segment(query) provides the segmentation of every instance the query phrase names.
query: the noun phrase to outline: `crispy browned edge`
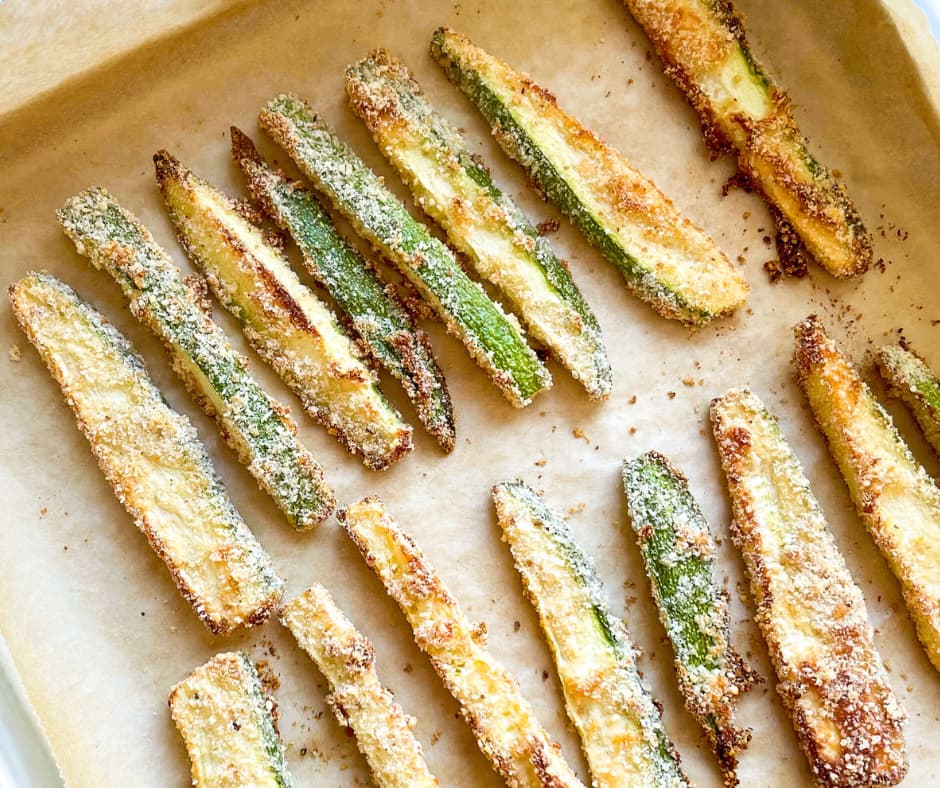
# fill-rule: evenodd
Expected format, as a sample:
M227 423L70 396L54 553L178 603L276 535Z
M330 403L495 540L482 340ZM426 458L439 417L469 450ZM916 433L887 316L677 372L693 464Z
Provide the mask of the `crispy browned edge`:
M435 570L427 564L420 549L409 534L400 529L396 529L399 544L408 561L409 567L408 583L414 593L427 597L436 597L445 604L456 606L456 602L441 581ZM460 712L474 736L481 750L508 785L517 785L511 764L513 755L497 749L488 734L486 725L458 700ZM545 751L545 742L538 739L531 739L526 742L528 750L526 755L535 770L542 788L570 788L570 785L552 775ZM377 561L364 542L346 526L347 511L345 507L336 511L336 517L358 549L369 567L376 572ZM441 663L426 651L420 638L415 634L415 644L425 653L448 692L456 699L459 698ZM383 505L380 496L367 496L357 503ZM388 594L400 605L400 600L392 590L386 587ZM518 690L517 681L507 674L510 680Z
M823 759L809 734L805 715L801 714L797 702L810 687L826 698L826 705L839 710L837 720L840 728L860 729L871 723L870 715L864 714L866 703L860 709L848 703L835 684L808 684L801 680L794 683L778 681L776 689L791 717L796 735L806 755L813 774L820 784L834 788L859 788L874 784L894 785L901 781L907 772L908 765L902 754L900 764L894 759L893 768L881 772L880 779L873 781L867 777L868 768L860 777L846 762L846 758L869 765L884 748L844 750L839 761L834 764ZM772 596L767 578L767 567L750 536L757 528L750 496L740 484L741 452L751 444L750 432L740 427L726 427L715 406L723 398L717 397L711 400L710 419L733 506L733 515L730 525L733 540L745 559L756 606L754 621L760 625L771 617ZM849 652L865 635L857 630L844 630L840 630L840 641ZM769 637L765 629L760 627L775 666L781 664L780 643ZM902 722L895 722L895 727L900 728Z
M749 188L758 191L771 209L778 234L790 239L799 238L794 228L776 207L775 201L761 188L759 181L748 171L742 154L731 140L723 134L706 97L683 67L670 56L667 38L658 34L656 30L641 23L663 65L664 72L677 86L700 118L705 142L713 160L726 153L737 156L739 170ZM826 201L822 186L815 179L812 185L801 183L793 175L794 170L789 162L767 156L765 151L761 157L773 166L778 182L786 184L788 190L797 200L805 213L821 223L831 227L836 226L824 212L815 208ZM800 133L792 113L790 96L767 76L769 94L776 110L759 125L748 125L747 132L749 137L761 138L763 126L771 126L787 132L806 146L807 138ZM730 0L710 0L708 6L719 22L756 63L748 43L742 15L736 10ZM852 247L857 263L854 268L839 274L839 278L847 278L863 273L870 267L873 257L872 237L866 229L853 236ZM849 223L864 227L858 210L850 199L843 184L836 180L829 169L820 164L825 173L825 181L834 191ZM757 64L762 74L767 75L766 69ZM631 12L631 0L624 0Z
M410 429L398 430L402 439L393 451L380 456L363 452L353 444L345 432L327 424L317 410L304 407L304 411L316 421L328 429L329 434L338 440L351 455L361 454L364 464L372 470L384 470L414 448ZM315 329L307 320L302 308L264 265L255 270L264 282L267 292L275 303L283 308L297 329L307 334L314 333ZM172 180L187 184L191 173L168 151L160 149L153 157L157 182L162 194L166 197L167 181ZM250 254L240 241L224 226L219 227L231 247L245 254ZM193 250L182 232L177 229L176 238L190 260L196 259ZM360 344L351 340L354 349ZM322 519L330 516L327 510ZM365 382L360 376L359 381Z
M436 423L422 414L422 408L416 408L419 417L427 430L437 441L446 454L455 448L456 438L452 404L445 379L437 363L429 337L416 323L414 316L402 300L395 286L383 280L371 258L360 254L362 264L374 272L383 284L386 297L398 306L407 318L411 333L398 332L388 338L400 354L403 366L412 377L396 378L405 390L410 399L425 406L429 406L430 400L427 376L417 361L416 345L420 347L438 370L440 384L447 397L448 417L443 423ZM251 138L235 126L230 126L232 157L246 177L247 186L252 198L268 218L284 231L288 228L278 220L278 212L259 183L259 171L270 170L276 177L285 179L291 188L312 193L303 182L291 179L280 169L268 164L259 153ZM346 328L360 336L363 351L373 367L382 365L364 337L356 332L355 321L348 316L343 315ZM313 277L319 281L321 277L315 258L304 253L304 262ZM418 385L412 385L413 379Z
M727 606L730 599L727 589L719 588L719 593L725 602L723 621L723 635L725 639L725 656L732 679L732 684L738 691L737 695L729 699L702 698L684 678L687 671L677 657L674 661L679 687L686 708L703 728L711 745L722 772L724 785L731 788L740 784L736 774L738 754L745 749L751 738L752 729L736 727L734 720L735 706L744 694L757 684L765 683L763 676L747 664L741 654L732 646L730 636L730 611ZM688 477L660 452L654 450L646 453L668 468L670 473L688 486ZM652 533L645 531L637 533L638 544L642 546ZM709 528L709 536L714 545L714 536ZM708 719L713 716L715 724L713 728ZM662 610L657 603L661 619Z
M172 556L149 523L146 510L135 505L132 499L131 488L125 487L118 469L112 468L97 450L93 432L87 423L81 411L69 395L69 387L59 366L51 356L47 357L39 348L38 340L29 323L21 318L15 283L8 287L9 298L18 323L47 366L59 386L65 400L74 414L78 427L88 442L99 467L118 499L131 516L135 524L145 535L151 547L165 564L184 599L190 604L198 617L214 635L227 635L240 626L250 627L263 623L279 605L281 593L276 591L263 606L258 607L241 625L226 618L215 619L210 617L199 603L199 598L186 582Z

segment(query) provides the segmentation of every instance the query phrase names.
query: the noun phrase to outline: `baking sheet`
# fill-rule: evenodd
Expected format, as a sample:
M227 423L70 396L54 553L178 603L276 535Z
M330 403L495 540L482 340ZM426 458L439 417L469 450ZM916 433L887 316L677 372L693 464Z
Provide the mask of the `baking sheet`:
M662 73L641 31L615 0L545 4L529 1L450 4L328 1L317 3L262 3L238 9L9 116L0 128L0 280L8 283L31 268L47 268L68 281L130 336L173 406L191 415L240 510L288 581L289 596L319 580L376 645L379 674L413 715L432 770L448 785L487 786L499 784L397 611L334 520L311 535L296 535L231 454L176 380L157 342L129 316L116 284L77 256L52 214L67 197L92 184L104 184L144 221L186 270L154 184L150 155L161 146L234 195L245 191L228 153L227 126L235 122L261 142L263 152L285 160L257 129L255 115L267 97L289 90L308 98L400 195L405 192L344 102L342 67L375 46L387 46L412 68L432 100L480 148L498 183L517 196L535 222L560 216L529 191L518 168L497 149L480 118L426 54L430 33L437 24L450 24L554 91L562 104L622 151L741 263L753 290L748 308L695 334L661 318L626 293L618 273L563 220L553 239L599 317L614 367L615 393L606 404L591 404L566 373L554 363L555 387L524 411L512 410L455 340L428 326L454 395L460 437L448 458L416 427L416 452L382 475L367 471L302 415L295 399L246 347L231 318L215 313L264 386L289 405L342 503L376 492L417 540L470 615L487 622L492 652L507 664L575 768L588 779L576 738L568 729L551 661L494 520L487 490L504 477L521 476L543 489L550 504L571 514L571 528L598 565L611 601L644 651L641 666L690 777L700 786L719 786L721 775L676 690L671 659L624 512L618 469L623 458L657 447L684 469L720 542L722 572L733 595L733 640L769 682L743 698L739 716L755 733L739 769L744 786L806 785L810 775L781 705L745 587L742 562L727 537L729 507L707 421L708 400L734 385L749 383L775 413L804 465L865 598L894 687L908 714L909 786L940 781L940 679L920 649L894 579L856 517L790 371L791 325L816 310L857 360L875 343L903 336L940 368L936 207L940 198L935 48L910 3L741 0L755 50L793 95L798 118L821 159L841 171L874 235L882 269L842 284L814 268L809 279L770 284L760 265L772 257L770 220L762 201L739 190L719 196L733 162L710 162L694 115ZM290 766L299 784L367 784L366 764L326 708L324 680L276 623L227 639L208 636L112 495L46 370L18 332L5 299L0 305L0 628L69 784L187 785L186 753L165 709L168 688L218 650L240 648L273 668ZM903 432L931 472L940 470L907 414L891 403ZM415 424L405 397L390 383L384 388ZM6 358L13 344L24 351L19 363Z

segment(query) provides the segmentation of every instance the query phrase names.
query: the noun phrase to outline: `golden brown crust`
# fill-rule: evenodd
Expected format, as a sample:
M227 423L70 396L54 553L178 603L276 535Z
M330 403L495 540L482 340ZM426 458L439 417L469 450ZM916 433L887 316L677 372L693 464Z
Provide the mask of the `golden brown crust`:
M486 630L471 625L411 537L402 531L386 513L380 499L370 496L337 512L337 517L369 565L381 579L389 594L399 605L412 626L416 643L427 655L448 691L459 701L462 715L473 732L481 749L498 773L512 786L549 786L563 788L581 786L560 753L560 748L539 725L528 702L524 698L515 679L487 653L481 643Z
M644 28L663 63L666 74L676 83L701 119L707 144L714 155L735 151L741 173L796 228L811 253L833 276L848 277L863 273L872 264L872 241L843 185L807 152L807 142L796 126L788 95L776 85L751 55L741 18L728 0L624 0L630 11ZM739 57L758 90L764 90L768 106L761 115L749 113L741 103L733 103L734 109L718 105L707 89L720 82L728 62ZM740 80L731 90L743 96Z
M98 320L112 336L101 347L95 361L102 366L102 374L81 366L80 359L70 357L68 349L38 323L65 320L61 307L75 307L68 299L75 296L53 279L45 303L30 302L24 293L37 280L33 273L8 288L14 314L28 339L37 349L74 414L104 476L155 552L163 560L182 595L213 634L224 635L241 626L250 627L264 622L278 605L284 585L273 573L269 560L221 489L189 419L168 408L148 376L142 361L128 345L116 352L128 354L129 363L110 371L105 385L128 387L130 410L119 409L117 397L104 418L93 400L98 392L86 389L88 384L104 373L104 366L113 361L106 343L126 342L102 317L81 303L90 320ZM218 575L213 596L207 596L213 588L212 576L200 574L198 565L181 563L181 554L166 537L186 538L178 533L163 533L170 526L169 519L161 524L159 511L151 511L153 481L148 478L146 462L159 461L165 470L174 470L178 494L187 496L188 508L196 514L197 521L181 524L194 530L205 529L202 557ZM76 348L83 343L81 326L70 327ZM193 584L201 581L206 584L199 590ZM55 303L50 299L65 296Z
M940 488L915 458L895 428L889 415L879 404L847 358L843 356L816 316L811 315L795 327L796 345L794 360L798 380L813 410L814 416L842 473L859 515L900 582L903 596L929 660L940 671L940 526Z
M832 538L807 481L772 417L747 389L737 389L712 402L711 419L732 502L733 514L732 537L745 559L757 608L755 619L764 634L779 680L778 689L817 781L828 786L861 786L899 783L907 770L902 733L905 716L893 693L876 649L862 596Z

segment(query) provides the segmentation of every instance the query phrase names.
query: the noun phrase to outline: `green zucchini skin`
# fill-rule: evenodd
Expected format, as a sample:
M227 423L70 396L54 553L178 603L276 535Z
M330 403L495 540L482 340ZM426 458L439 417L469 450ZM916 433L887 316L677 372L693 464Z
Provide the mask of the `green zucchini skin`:
M216 419L223 436L262 487L275 500L293 526L300 530L310 528L325 520L336 506L333 494L323 477L322 469L298 439L296 426L285 407L272 399L251 377L245 360L231 346L224 333L202 309L199 298L164 251L135 216L123 208L104 188L96 187L73 197L57 212L61 223L81 254L88 256L93 265L108 272L119 284L128 300L133 314L162 340L176 370L200 405Z
M470 353L514 406L523 407L552 384L550 373L528 345L518 324L487 296L483 289L464 274L451 250L428 232L426 226L414 219L403 204L387 189L378 176L299 98L283 94L270 101L259 116L262 127L285 149L309 179L377 250L393 261L424 297L452 334L461 339Z
M469 150L460 132L435 111L408 69L385 50L378 50L346 69L346 87L353 109L365 123L385 156L389 159L411 191L416 203L443 227L455 249L465 254L480 276L497 286L533 337L550 349L554 357L571 371L594 399L605 399L612 390L612 375L598 321L574 282L568 269L555 255L550 242L529 221L513 200L496 187L484 163Z
M353 328L380 364L398 380L411 400L421 421L447 453L454 448L456 436L452 402L444 376L435 358L427 334L418 328L390 285L382 281L375 269L342 236L312 191L270 166L264 161L248 136L233 126L231 133L233 157L246 177L252 197L269 218L289 233L301 251L307 271L325 287L350 319Z
M656 452L649 452L624 464L622 476L631 525L637 537L660 617L675 651L675 664L679 685L689 711L705 729L729 785L736 785L737 754L749 741L751 731L738 728L734 722L734 706L741 694L751 688L760 677L746 666L741 656L730 646L728 596L717 585L715 579L716 545L704 517L689 489L687 479L664 456Z
M887 345L879 349L875 355L876 364L882 377L888 385L892 394L897 397L911 410L924 434L938 456L940 456L940 381L924 360L914 352L899 345Z
M554 95L472 44L466 37L445 28L436 29L429 49L450 80L468 96L492 126L494 137L506 153L524 167L542 194L564 211L592 245L621 271L630 290L662 316L697 326L731 312L746 303L748 285L706 233L691 223L651 181L635 170L615 151L557 106ZM544 124L547 136L561 150L551 151L536 139L537 123ZM539 120L523 119L520 107L531 103ZM674 257L683 261L670 273L664 273L663 262ZM578 174L571 173L570 161L577 161Z

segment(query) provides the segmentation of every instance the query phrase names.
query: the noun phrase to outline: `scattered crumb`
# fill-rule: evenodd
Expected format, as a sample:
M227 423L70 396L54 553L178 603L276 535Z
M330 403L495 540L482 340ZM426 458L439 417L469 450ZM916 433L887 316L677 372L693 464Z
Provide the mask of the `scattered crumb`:
M47 507L43 506L39 511L39 513L40 517L44 517L47 513L48 511Z
M538 467L543 467L547 464L547 460L544 458L540 458L534 462L534 465Z
M437 744L440 739L442 735L440 731L435 731L430 738L430 742L432 746Z
M277 690L280 686L280 681L276 673L267 660L262 660L255 663L260 680L265 693L271 693Z
M413 671L413 666L409 663L408 663L404 666L403 671L407 674L411 674Z
M676 392L674 391L671 391L667 392L667 397L671 400L675 398L676 396Z
M635 427L630 427L628 431L630 435L635 435L637 431L637 428Z
M637 400L637 395L635 394L634 393L628 401L628 404L636 404Z
M8 352L9 360L14 363L19 362L22 357L22 349L17 345L15 344L10 347Z
M684 377L681 381L683 385L687 387L691 387L695 386L696 382L694 378L690 376Z
M521 626L521 622L517 620L515 620L513 626L513 630L514 632L518 632L520 630Z
M570 517L581 512L585 510L586 504L581 502L572 507L568 508L566 512L566 516Z
M557 218L546 220L537 224L537 230L541 236L547 235L556 232L559 228L560 224Z
M580 427L575 427L572 431L572 435L577 439L582 439L587 443L591 443L587 436Z

